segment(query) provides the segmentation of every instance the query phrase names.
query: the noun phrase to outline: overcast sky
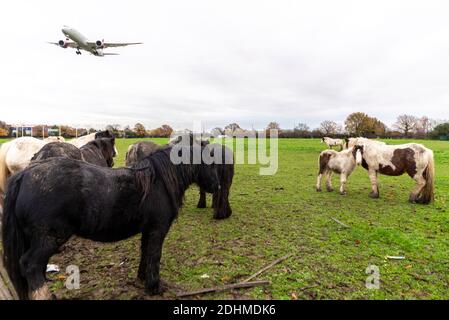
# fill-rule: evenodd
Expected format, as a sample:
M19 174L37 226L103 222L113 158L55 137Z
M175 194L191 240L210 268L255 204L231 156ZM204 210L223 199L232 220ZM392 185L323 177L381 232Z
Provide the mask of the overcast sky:
M138 120L151 128L167 122L176 128L192 127L193 121L204 121L206 128L237 122L244 127L262 128L270 121L278 121L283 128L291 128L294 123L305 122L314 128L323 120L334 120L341 123L351 111L364 111L391 125L397 115L407 113L442 119L449 117L449 0L396 1L334 1L241 0L87 1L30 1L16 0L3 3L0 13L0 119L12 123L59 123L83 126L98 126L113 123L134 125ZM110 42L125 42L142 41L144 45L108 50L122 55L100 58L86 54L78 57L73 49L63 49L45 43L65 39L60 30L63 25L68 25L78 30L91 40L104 39Z

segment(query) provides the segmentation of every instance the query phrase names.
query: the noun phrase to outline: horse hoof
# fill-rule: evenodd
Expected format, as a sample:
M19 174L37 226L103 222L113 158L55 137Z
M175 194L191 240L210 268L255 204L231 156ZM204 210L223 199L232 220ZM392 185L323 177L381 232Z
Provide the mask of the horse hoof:
M321 192L323 190L320 188L316 188L317 193L318 192Z
M377 193L371 192L369 195L370 198L374 199L378 199L379 198L379 194Z
M162 295L167 289L167 284L165 281L161 280L155 284L148 286L146 292L150 295Z
M347 192L340 192L340 195L345 196L347 195Z
M327 192L332 192L335 190L332 188L327 187Z
M213 218L216 220L223 220L229 218L231 214L217 214L216 216L215 214Z

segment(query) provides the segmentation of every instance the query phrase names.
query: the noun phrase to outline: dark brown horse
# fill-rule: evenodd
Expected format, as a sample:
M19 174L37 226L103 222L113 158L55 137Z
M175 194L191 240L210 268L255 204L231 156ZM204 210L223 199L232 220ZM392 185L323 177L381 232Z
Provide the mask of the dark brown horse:
M30 161L39 161L56 157L64 157L76 160L83 160L89 163L104 167L112 167L114 163L113 159L116 155L115 138L97 138L78 149L78 148L71 144L63 142L55 142L47 144L37 153L33 157Z

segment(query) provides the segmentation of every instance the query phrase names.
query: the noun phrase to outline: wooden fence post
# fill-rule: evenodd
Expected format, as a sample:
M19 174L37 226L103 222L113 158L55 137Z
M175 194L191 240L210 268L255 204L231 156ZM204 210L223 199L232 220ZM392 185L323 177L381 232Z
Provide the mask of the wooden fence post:
M10 281L7 273L4 267L3 262L3 254L2 249L0 243L0 300L17 300L18 298L16 293ZM1 237L1 231L0 233L0 239ZM0 222L0 226L1 228L1 224Z

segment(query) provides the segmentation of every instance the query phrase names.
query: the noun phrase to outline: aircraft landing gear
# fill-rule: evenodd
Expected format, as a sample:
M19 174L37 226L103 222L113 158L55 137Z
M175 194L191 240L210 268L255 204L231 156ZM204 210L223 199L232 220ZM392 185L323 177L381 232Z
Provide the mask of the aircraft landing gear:
M81 52L79 48L78 48L76 52L77 55L81 55Z

